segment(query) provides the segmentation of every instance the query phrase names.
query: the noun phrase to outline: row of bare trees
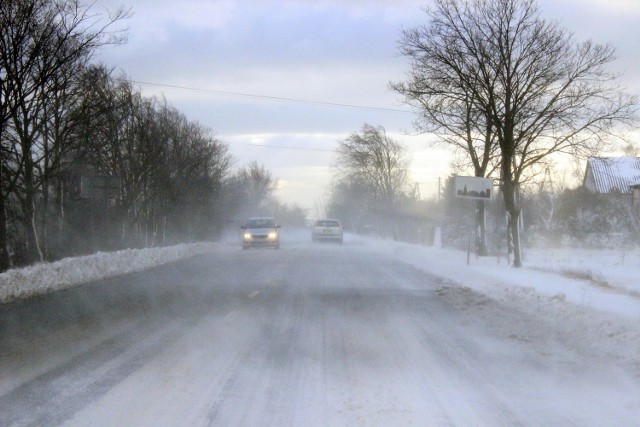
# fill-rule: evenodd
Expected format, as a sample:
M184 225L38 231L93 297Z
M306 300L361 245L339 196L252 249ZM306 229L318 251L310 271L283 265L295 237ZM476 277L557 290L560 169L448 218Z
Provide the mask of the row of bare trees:
M626 93L606 66L616 58L613 46L596 44L590 41L577 44L571 34L556 23L544 20L535 0L434 0L434 6L425 10L429 20L427 25L403 31L400 46L400 52L411 60L410 71L405 82L392 83L392 88L419 111L416 129L438 134L443 142L461 150L475 176L491 176L499 180L509 221L509 229L514 251L514 266L521 266L520 242L518 225L521 208L517 195L519 185L555 153L584 156L597 152L619 136L619 126L634 124L637 98Z
M75 255L128 247L143 247L214 238L233 218L264 207L267 201L282 214L304 223L305 211L280 205L271 197L277 182L265 168L255 163L234 172L228 146L218 139L210 129L190 120L162 99L146 97L124 77L116 77L109 68L92 63L92 56L101 45L122 43L126 34L116 28L129 14L121 8L109 16L103 16L77 0L3 0L0 4L0 264L0 272L12 266Z
M133 246L161 244L185 240L194 240L212 236L219 224L214 221L225 178L229 172L231 161L227 146L215 137L209 129L191 121L164 101L153 98L146 98L125 79L114 79L105 67L91 67L86 70L81 81L82 90L74 112L77 116L74 139L78 145L72 158L76 168L87 169L89 174L96 176L118 177L118 186L112 206L102 207L113 212L111 217L119 229L120 245Z
M51 193L53 182L58 177L63 159L69 151L73 118L69 113L72 106L77 75L89 62L96 49L104 45L122 42L123 33L113 29L118 22L127 17L127 12L121 9L109 17L92 14L89 8L74 0L58 1L36 0L6 0L0 3L0 160L0 269L6 269L10 262L10 254L23 247L23 254L28 260L43 259L43 230L39 230Z
M209 129L191 121L164 101L145 97L124 78L114 78L108 68L88 65L76 68L73 76L56 90L50 87L41 100L23 100L2 131L3 155L2 197L5 216L4 269L12 263L28 263L108 249L149 246L211 238L223 224L216 220L222 208L219 202L231 164L228 147L215 137Z

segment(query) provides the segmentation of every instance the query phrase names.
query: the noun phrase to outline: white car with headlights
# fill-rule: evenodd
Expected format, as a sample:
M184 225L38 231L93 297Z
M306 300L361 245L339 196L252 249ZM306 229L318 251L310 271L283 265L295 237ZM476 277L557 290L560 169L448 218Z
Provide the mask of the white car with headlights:
M241 226L242 232L242 248L247 249L251 247L272 247L279 250L280 244L280 225L277 224L273 217L257 217L255 218L249 218L243 226Z
M333 219L319 219L314 223L312 231L312 239L315 243L315 241L325 240L334 241L343 244L343 229L339 220Z

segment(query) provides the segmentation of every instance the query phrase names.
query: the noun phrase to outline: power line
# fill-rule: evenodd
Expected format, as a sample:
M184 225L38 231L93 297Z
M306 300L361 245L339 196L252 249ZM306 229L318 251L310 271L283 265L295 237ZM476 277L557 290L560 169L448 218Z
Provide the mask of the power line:
M321 106L335 107L357 109L363 109L377 111L390 112L408 114L414 114L412 111L397 109L381 107L368 106L340 103L318 101L274 96L234 92L211 89L205 89L174 85L130 80L133 83L141 85L165 88L210 93L218 95L242 97L275 101L296 103L303 104Z

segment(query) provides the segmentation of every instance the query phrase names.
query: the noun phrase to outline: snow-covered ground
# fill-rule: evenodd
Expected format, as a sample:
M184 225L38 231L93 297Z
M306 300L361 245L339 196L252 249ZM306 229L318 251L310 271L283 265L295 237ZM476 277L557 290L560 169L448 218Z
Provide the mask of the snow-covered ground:
M204 317L169 316L169 328L146 321L153 333L136 335L122 352L100 354L107 362L94 372L71 367L69 379L53 376L52 382L78 410L68 425L119 425L148 425L162 413L165 426L179 424L178 420L197 420L199 407L216 420L239 420L245 412L256 418L269 408L295 425L296 414L313 425L327 425L325 414L338 407L334 425L411 425L424 425L433 413L442 415L442 425L516 424L525 419L546 426L557 414L566 425L632 425L637 418L640 341L640 251L527 250L524 269L509 268L506 259L469 257L465 252L348 235L344 245L312 245L307 230L294 235L290 232L280 251L241 252L236 235L222 242L181 245L169 248L102 253L0 274L0 296L8 300L69 287L96 279L141 270L208 251L212 254L193 260L190 268L209 277L219 271L223 277L216 284L223 297L230 288L237 299L232 305L227 298L207 298ZM91 337L75 348L85 352L91 343L105 340L98 325L88 324L54 334L59 354L46 347L44 362L29 364L24 361L41 342L16 357L5 353L7 375L3 383L9 393L6 402L34 402L34 396L11 392L21 383L39 391L41 384L34 380L62 365L72 367L67 343L79 336ZM105 372L119 372L105 395L87 392ZM253 259L259 268L233 281L239 269L224 266L243 259ZM41 419L59 414L43 387ZM417 309L405 315L407 297L422 298ZM327 262L315 264L293 266L312 255ZM305 395L294 401L284 390L298 392L296 386ZM185 298L189 311L200 293ZM160 286L158 276L145 282L145 286ZM346 273L335 284L333 268ZM181 283L180 268L168 283ZM107 327L108 341L120 332ZM136 331L124 318L121 329ZM244 412L248 402L256 407ZM205 278L207 292L213 292Z
M398 242L380 240L359 236L347 235L346 244L362 245L372 250L436 275L451 286L462 286L493 297L505 298L509 294L526 295L539 303L544 299L623 315L640 320L640 250L591 250L575 248L567 249L525 249L525 267L518 269L510 268L506 258L467 256L466 252L444 248L428 247ZM204 243L184 244L164 248L132 249L65 259L50 263L43 263L20 269L12 269L0 275L0 303L42 294L109 277L140 271L202 253L210 252L223 243ZM225 244L234 244L228 238Z
M357 236L347 235L345 244L364 246L368 249L406 263L440 277L444 286L464 287L496 299L527 304L535 302L536 307L560 305L564 313L591 309L625 317L631 320L640 320L640 250L530 249L525 251L525 266L520 269L510 268L506 258L467 256L466 252L452 249L429 247ZM109 277L140 271L195 255L213 251L221 245L235 244L227 239L226 243L206 243L184 244L163 248L133 249L65 259L50 263L43 263L20 269L12 269L0 275L0 304L54 291Z
M595 250L574 248L554 249L526 249L523 268L518 269L510 267L506 258L468 256L466 252L452 249L425 247L396 242L372 242L358 237L354 240L365 242L375 251L386 254L423 270L439 276L452 284L469 288L492 297L504 298L508 294L518 293L522 295L526 294L539 304L545 300L573 305L626 316L636 320L640 319L640 250Z
M508 265L506 258L467 256L467 252L451 249L418 246L404 243L374 241L354 236L349 243L366 245L370 249L440 277L442 288L439 293L473 316L494 320L497 312L486 312L487 301L494 301L506 308L522 314L522 320L497 323L496 328L505 336L516 339L523 333L522 343L541 355L547 354L547 341L555 339L575 348L582 348L605 365L614 360L627 363L640 370L640 331L637 326L640 319L640 250L596 250L575 248L526 250L523 268L516 269Z
M42 263L24 268L10 270L0 274L0 303L4 303L71 287L92 281L145 270L157 266L202 253L211 252L217 245L213 243L196 243L194 244L182 244L170 247L139 249L130 249L106 253L102 252L92 255L79 257L67 258L51 263Z

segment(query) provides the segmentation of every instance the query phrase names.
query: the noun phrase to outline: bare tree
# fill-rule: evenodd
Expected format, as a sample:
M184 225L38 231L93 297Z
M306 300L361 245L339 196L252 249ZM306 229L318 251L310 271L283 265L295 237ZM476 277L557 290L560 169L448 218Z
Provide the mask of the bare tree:
M447 98L459 103L463 94L468 94L472 111L485 119L480 121L488 126L495 137L499 151L500 178L513 246L515 268L522 265L518 224L521 209L517 194L519 185L528 170L552 154L563 153L580 156L591 154L619 136L616 131L618 125L631 124L635 119L636 97L626 94L617 82L616 77L604 67L616 58L613 46L595 44L591 41L575 43L571 34L554 23L542 19L535 0L435 0L434 7L427 10L429 25L405 33L405 52L418 56L422 54L429 63L428 73L416 69L416 78L424 79L426 87L434 87L434 91L416 91L415 95L423 108L438 102L443 92L451 95ZM432 121L433 113L423 116Z
M13 155L13 165L6 167L7 159L3 156L4 171L12 172L3 176L4 190L16 196L21 206L21 219L25 232L29 259L43 259L36 217L36 201L38 194L42 194L42 181L38 174L41 163L50 161L48 156L57 151L49 151L48 136L43 134L52 100L49 93L52 87L51 81L62 82L56 77L68 72L70 65L85 63L96 49L102 45L121 42L123 32L110 30L114 24L127 16L127 12L120 8L113 16L107 18L90 12L90 6L85 6L77 0L52 1L42 0L7 0L0 3L0 21L2 25L2 35L0 39L0 73L2 77L2 122L0 128L0 136L4 154ZM6 255L6 242L0 242L3 248L0 258ZM7 117L10 121L12 135L8 135ZM6 234L0 231L0 240ZM1 259L0 263L6 264L6 260ZM4 201L8 195L2 194Z
M259 210L262 206L273 193L277 186L277 180L272 177L272 174L265 166L261 165L254 161L247 167L240 171L249 199L255 203L255 208Z
M636 142L628 141L623 150L626 156L631 157L636 157L640 156L640 145Z
M181 114L182 120L178 121L177 131L177 137L170 142L171 152L169 156L167 166L174 197L169 200L173 219L170 223L181 225L182 235L192 241L212 237L216 227L221 226L221 202L223 194L223 185L231 167L231 158L228 152L228 146L212 134L211 130L197 123L187 122Z
M405 150L403 146L389 137L383 127L375 127L365 124L360 133L354 132L345 140L341 142L338 149L339 163L343 175L349 179L365 183L372 191L373 200L384 215L395 221L394 216L396 205L400 200L400 196L407 185L408 175L408 164L405 158ZM397 228L394 224L393 237L398 237Z
M85 72L83 97L74 115L80 117L76 135L82 143L78 158L93 167L97 173L104 175L117 175L120 179L120 193L117 199L117 212L121 226L121 244L152 246L170 241L201 240L212 236L215 227L221 225L214 216L222 191L222 183L226 177L231 162L227 146L217 139L209 129L189 120L182 114L162 100L146 98L124 78L113 79L109 71L101 67L92 67Z
M265 166L253 161L248 165L239 169L226 180L223 191L224 207L230 220L231 219L242 220L249 216L253 216L263 214L273 215L273 213L268 211L268 206L273 194L277 187L277 179L274 179L271 172Z
M419 115L413 125L421 133L435 133L438 137L437 144L443 144L453 147L455 158L461 160L455 165L461 170L470 170L475 177L490 177L499 166L500 157L493 125L486 111L482 111L474 100L474 90L472 86L480 83L469 80L465 74L468 66L456 51L448 50L448 46L424 43L424 39L431 40L427 35L429 29L420 28L403 30L400 45L400 52L412 60L407 81L391 83L391 88L403 96L406 102L417 109ZM476 206L477 247L479 255L487 255L485 208L484 201L477 201ZM452 66L446 67L442 66L443 62Z

